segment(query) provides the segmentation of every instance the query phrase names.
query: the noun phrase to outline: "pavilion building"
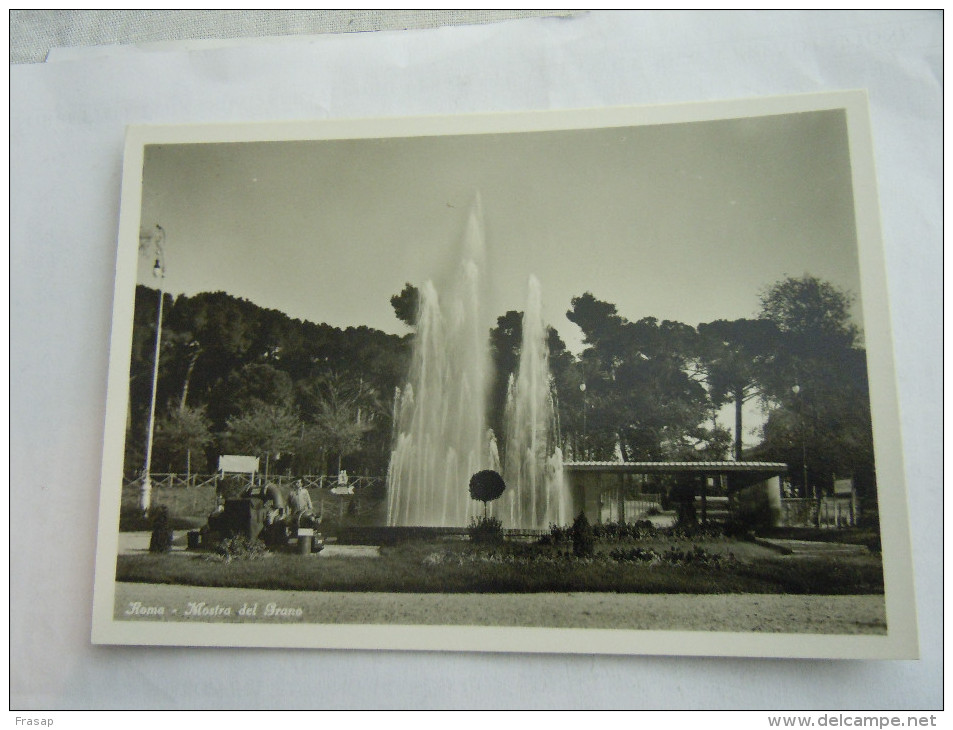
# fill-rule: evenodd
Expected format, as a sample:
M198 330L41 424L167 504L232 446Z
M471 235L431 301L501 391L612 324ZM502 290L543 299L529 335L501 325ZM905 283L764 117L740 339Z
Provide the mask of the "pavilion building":
M590 523L631 522L641 518L654 507L670 499L697 505L699 519L704 522L727 511L730 498L750 497L767 501L773 512L780 517L782 504L781 480L788 470L787 464L771 462L723 461L645 462L614 462L576 461L564 463L563 467L572 503L572 515L584 512Z

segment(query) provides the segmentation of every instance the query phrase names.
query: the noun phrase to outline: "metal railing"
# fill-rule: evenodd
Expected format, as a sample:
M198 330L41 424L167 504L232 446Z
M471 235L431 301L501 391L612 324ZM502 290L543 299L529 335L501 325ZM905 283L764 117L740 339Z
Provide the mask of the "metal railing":
M338 475L269 475L268 481L281 486L289 486L301 478L306 489L328 490L335 487L344 486L353 487L355 494L372 487L383 487L386 483L386 477L360 476L349 476L345 485L340 483ZM212 474L194 474L158 473L152 472L151 477L154 488L191 488L217 484L224 479L237 480L246 479L250 484L251 478L247 475L228 475L224 477L220 472ZM123 487L138 486L141 482L141 477L123 478Z
M856 526L860 518L860 511L857 499L849 495L841 496L829 496L823 496L820 500L813 498L782 498L781 503L781 524L788 526L809 526L842 527Z

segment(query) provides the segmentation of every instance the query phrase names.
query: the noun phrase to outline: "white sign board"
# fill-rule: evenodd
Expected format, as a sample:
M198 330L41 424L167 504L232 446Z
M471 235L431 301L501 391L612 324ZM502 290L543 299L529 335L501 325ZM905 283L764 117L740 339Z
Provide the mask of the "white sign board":
M844 479L835 480L834 485L834 491L835 495L848 495L853 493L853 478L848 478Z
M223 473L256 473L259 469L259 458L254 456L232 455L220 455L218 470Z

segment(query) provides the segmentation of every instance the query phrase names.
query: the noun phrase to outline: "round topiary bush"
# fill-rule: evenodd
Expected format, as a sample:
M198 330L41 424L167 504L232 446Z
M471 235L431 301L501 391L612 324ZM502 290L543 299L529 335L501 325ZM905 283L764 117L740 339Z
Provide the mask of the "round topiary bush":
M472 499L484 502L484 518L486 515L487 503L500 497L505 490L506 486L502 476L497 472L493 470L482 470L472 475L469 484L469 492Z

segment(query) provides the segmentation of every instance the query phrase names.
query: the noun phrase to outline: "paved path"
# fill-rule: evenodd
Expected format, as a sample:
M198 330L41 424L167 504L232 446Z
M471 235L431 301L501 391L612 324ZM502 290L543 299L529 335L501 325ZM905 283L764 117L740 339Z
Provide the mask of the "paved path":
M116 583L115 617L121 620L303 623L346 624L472 625L603 628L830 634L883 634L886 630L884 599L881 595L819 596L743 594L696 595L621 594L611 593L456 594L309 592L126 583ZM291 610L286 615L265 615L268 604ZM253 619L238 614L242 606L259 606ZM164 608L161 617L154 614L158 607ZM152 608L152 615L136 613Z
M761 543L774 546L792 557L838 557L863 556L871 554L867 547L863 545L840 543L768 538L760 538Z
M116 583L115 618L124 620L240 622L255 621L339 624L477 625L759 632L829 634L885 634L886 618L883 595L821 596L741 594L697 595L657 595L601 593L475 594L443 594L286 591L126 583ZM792 557L823 555L864 555L864 546L784 540L771 541L792 551ZM379 557L378 546L327 545L314 559L337 557ZM149 532L120 533L119 554L140 554L148 552ZM198 553L185 551L185 532L176 538L173 553L187 558ZM267 605L302 610L283 615L264 616ZM237 614L243 606L260 606L254 619ZM162 615L137 612L134 605L143 609L163 607ZM189 614L189 603L205 606L197 613Z

